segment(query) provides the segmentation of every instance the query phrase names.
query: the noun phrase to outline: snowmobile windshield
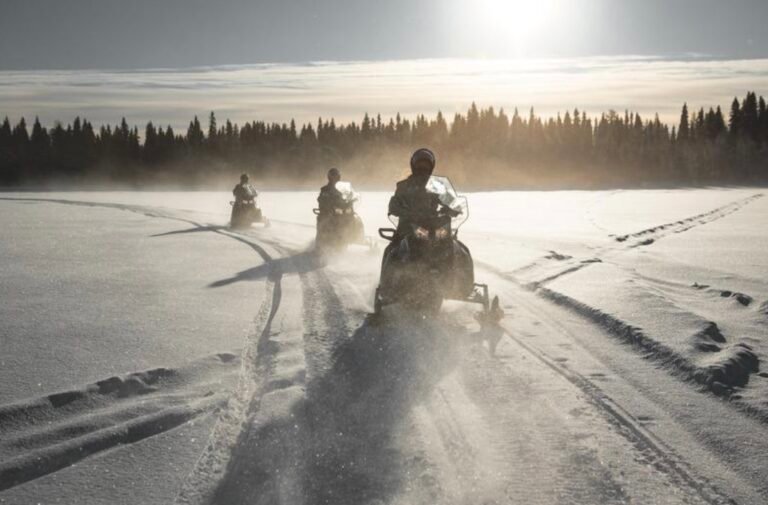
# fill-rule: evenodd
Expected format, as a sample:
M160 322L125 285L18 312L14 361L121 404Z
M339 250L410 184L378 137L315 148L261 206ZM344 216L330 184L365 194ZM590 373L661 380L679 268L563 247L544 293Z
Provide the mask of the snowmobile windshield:
M432 175L427 182L426 189L429 192L437 195L442 206L446 207L455 213L451 220L452 229L457 230L469 218L468 202L466 197L458 195L449 179L443 176Z
M250 184L246 184L244 187L247 197L251 199L255 198L258 194L254 187Z
M340 181L335 184L335 188L341 193L343 200L347 203L355 203L359 201L359 195L353 188L350 182Z

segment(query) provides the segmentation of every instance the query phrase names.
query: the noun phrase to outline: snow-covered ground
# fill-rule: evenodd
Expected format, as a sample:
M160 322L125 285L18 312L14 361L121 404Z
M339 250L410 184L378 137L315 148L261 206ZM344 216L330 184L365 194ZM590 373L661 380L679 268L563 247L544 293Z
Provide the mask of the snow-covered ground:
M235 234L226 228L229 196L223 193L3 193L0 203L0 503L276 503L730 503L768 502L768 442L764 441L768 413L768 337L768 189L715 189L590 192L502 192L470 194L470 219L460 232L476 260L476 277L500 295L507 314L495 358L480 343L470 306L448 302L439 321L412 320L398 311L379 326L367 323L381 256L357 246L326 262L308 252L314 234L313 193L265 193L259 202L273 225ZM358 209L370 235L388 223L385 214L388 193L365 193Z

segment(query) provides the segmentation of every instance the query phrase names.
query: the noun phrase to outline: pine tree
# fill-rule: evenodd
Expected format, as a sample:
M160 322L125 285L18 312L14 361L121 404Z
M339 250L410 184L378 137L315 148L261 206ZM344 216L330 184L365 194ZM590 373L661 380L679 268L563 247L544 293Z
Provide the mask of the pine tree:
M361 133L364 140L368 140L371 136L371 128L372 124L368 113L366 112L364 116L363 120L361 124Z
M201 125L196 115L190 123L187 132L187 142L190 147L194 149L198 148L203 145L204 136L202 130Z
M32 167L38 177L45 176L50 162L51 150L50 138L46 129L41 124L37 116L34 122L30 139L30 150Z
M10 183L12 178L11 171L11 163L12 157L11 150L13 145L11 124L7 115L0 126L0 183Z
M217 123L215 114L212 110L209 115L208 138L209 143L215 143L218 131L217 130Z
M745 137L755 141L759 139L758 102L757 101L756 94L752 92L748 92L746 97L743 101L741 112L741 117L743 133Z
M763 96L760 96L759 101L758 107L759 135L760 142L768 143L768 111L766 106L766 102Z
M14 128L12 134L12 136L15 147L26 147L26 145L29 141L29 135L28 133L25 119L22 117Z
M36 151L47 150L50 146L50 140L48 134L46 130L41 124L37 116L33 125L32 133L30 139L32 148Z
M715 138L726 133L727 129L723 113L720 106L718 105L715 112L714 129L716 133Z
M687 141L690 135L689 114L687 104L686 102L683 106L680 119L679 126L677 130L677 137L678 141L683 142Z
M158 137L160 136L151 121L146 124L144 138L143 159L149 163L154 163L158 160L160 147ZM162 127L159 131L162 132Z
M729 119L729 129L731 137L735 138L739 137L742 133L742 114L740 104L737 98L734 98L731 108Z

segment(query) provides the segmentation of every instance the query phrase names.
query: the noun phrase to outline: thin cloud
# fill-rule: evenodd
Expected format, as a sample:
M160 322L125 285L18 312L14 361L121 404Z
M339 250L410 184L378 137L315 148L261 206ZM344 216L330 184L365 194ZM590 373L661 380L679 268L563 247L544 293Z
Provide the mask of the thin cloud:
M768 88L768 60L672 60L650 57L648 56L531 60L410 60L375 62L319 62L125 71L0 71L0 112L12 118L39 116L44 123L69 122L77 115L88 117L95 125L117 123L124 115L131 123L142 124L149 120L183 129L194 115L204 117L211 110L217 111L220 121L227 118L239 123L255 119L282 122L295 118L299 123L315 122L319 116L345 121L359 120L365 112L393 116L399 112L405 115L464 112L473 100L480 105L520 109L523 114L532 106L544 117L576 107L594 116L608 109L637 111L647 118L658 112L663 121L676 122L683 101L692 106L728 105L733 97Z

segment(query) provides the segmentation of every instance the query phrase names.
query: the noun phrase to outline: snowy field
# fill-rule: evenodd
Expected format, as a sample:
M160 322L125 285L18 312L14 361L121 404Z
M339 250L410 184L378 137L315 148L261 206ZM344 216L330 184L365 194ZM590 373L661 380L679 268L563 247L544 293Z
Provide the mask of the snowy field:
M339 257L323 260L312 254L315 193L265 193L259 203L272 225L235 233L227 228L229 195L219 192L0 193L0 503L403 503L768 503L768 450L768 188L711 189L580 192L502 192L469 194L470 218L459 234L475 256L477 281L488 283L507 311L496 356L491 357L472 317L475 307L447 302L438 321L420 321L394 310L380 326L368 323L381 254L356 245ZM359 210L370 236L386 225L387 193L364 193Z

